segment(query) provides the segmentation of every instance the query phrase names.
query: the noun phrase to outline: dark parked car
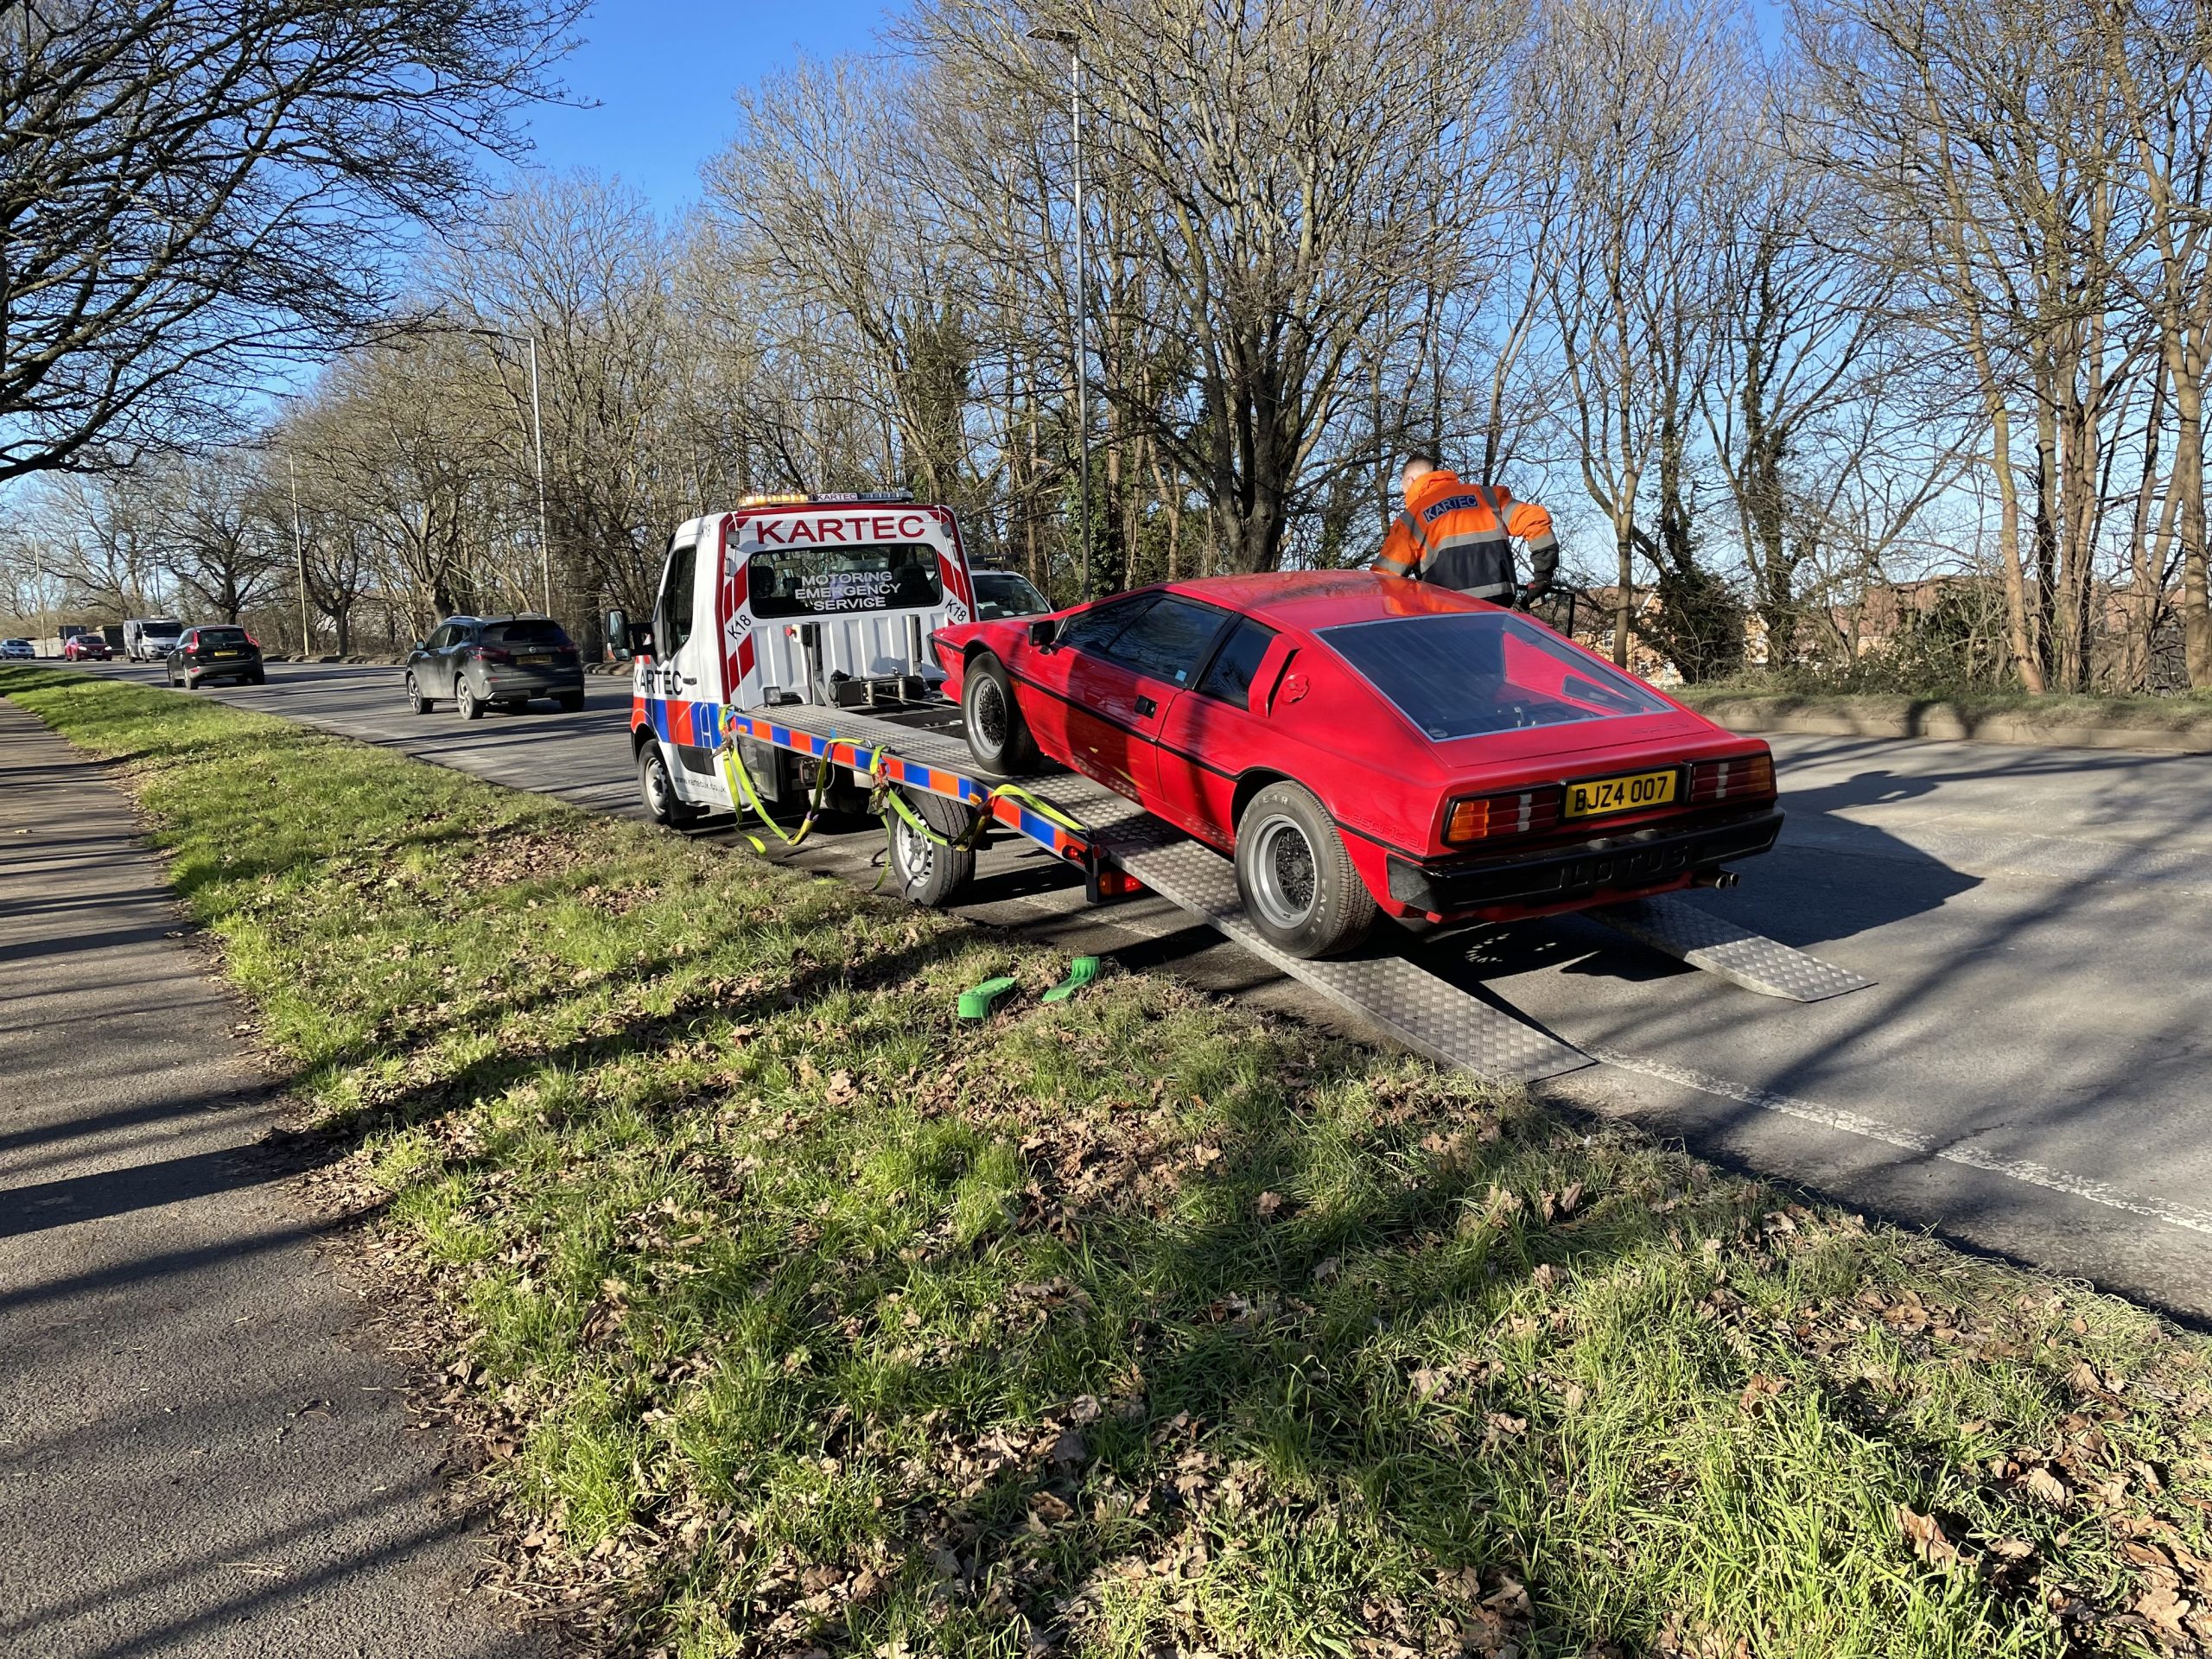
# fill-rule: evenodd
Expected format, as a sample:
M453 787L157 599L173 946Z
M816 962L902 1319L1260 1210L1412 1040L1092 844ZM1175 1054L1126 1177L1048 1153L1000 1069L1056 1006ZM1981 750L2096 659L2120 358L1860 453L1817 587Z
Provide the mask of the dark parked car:
M168 683L190 690L210 679L229 679L241 683L265 683L264 660L257 642L245 628L235 625L211 625L186 629L166 657Z
M532 699L552 699L566 712L580 711L585 701L583 671L579 651L558 622L543 616L454 617L441 623L412 652L406 666L405 686L410 707L417 714L430 712L439 700L451 698L463 719L476 720L488 705L518 708Z

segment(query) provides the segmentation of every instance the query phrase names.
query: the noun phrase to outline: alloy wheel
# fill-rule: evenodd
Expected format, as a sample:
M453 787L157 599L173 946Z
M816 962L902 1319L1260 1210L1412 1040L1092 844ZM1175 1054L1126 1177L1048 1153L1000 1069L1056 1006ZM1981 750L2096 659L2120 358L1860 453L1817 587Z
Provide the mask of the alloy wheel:
M1255 901L1269 924L1287 931L1300 927L1313 913L1319 896L1319 877L1314 851L1302 827L1287 815L1270 816L1255 828L1256 849L1251 865Z

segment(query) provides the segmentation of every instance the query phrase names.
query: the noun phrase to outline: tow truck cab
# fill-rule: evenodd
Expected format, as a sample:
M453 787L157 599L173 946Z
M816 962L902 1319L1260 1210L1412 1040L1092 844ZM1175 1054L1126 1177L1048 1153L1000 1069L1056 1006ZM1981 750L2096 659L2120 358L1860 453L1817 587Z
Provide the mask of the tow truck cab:
M723 711L809 703L890 712L927 706L943 677L926 652L931 632L974 617L977 598L957 524L950 510L890 493L750 495L734 511L687 521L671 537L650 621L639 625L617 611L607 619L614 652L632 657L632 741L647 810L664 822L735 806L721 762ZM741 739L739 752L759 792L772 802L804 799L811 782L791 753Z

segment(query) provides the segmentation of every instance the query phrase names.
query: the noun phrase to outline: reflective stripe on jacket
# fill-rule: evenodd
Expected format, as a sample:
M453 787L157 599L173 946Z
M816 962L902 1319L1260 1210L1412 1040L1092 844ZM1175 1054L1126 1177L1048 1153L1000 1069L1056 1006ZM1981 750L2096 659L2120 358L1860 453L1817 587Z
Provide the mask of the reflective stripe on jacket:
M1516 503L1505 487L1465 483L1450 471L1437 471L1418 480L1403 512L1388 535L1373 568L1382 573L1427 581L1484 599L1510 596L1515 586L1510 537L1519 537L1526 543L1534 582L1548 583L1556 570L1557 545L1548 511L1535 503Z

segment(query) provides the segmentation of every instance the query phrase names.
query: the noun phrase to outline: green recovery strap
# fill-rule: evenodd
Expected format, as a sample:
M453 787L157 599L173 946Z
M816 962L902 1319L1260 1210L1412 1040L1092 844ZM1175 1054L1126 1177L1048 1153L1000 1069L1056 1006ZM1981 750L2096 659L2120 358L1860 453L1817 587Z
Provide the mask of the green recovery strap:
M726 780L731 790L734 807L741 798L787 849L795 849L804 841L815 825L826 797L826 785L832 768L826 750L818 765L806 814L796 833L786 833L767 812L739 749L732 716L726 714L721 758ZM741 830L757 852L766 853L766 843L748 832Z

